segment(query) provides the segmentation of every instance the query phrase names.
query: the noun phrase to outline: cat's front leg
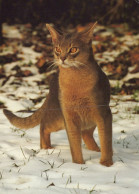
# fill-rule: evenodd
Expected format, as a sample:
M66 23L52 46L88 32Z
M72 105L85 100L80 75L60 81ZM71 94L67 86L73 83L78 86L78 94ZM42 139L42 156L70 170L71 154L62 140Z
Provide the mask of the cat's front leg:
M89 150L100 152L100 149L95 141L94 136L93 138L93 133L96 127L96 126L92 127L91 129L87 129L82 131L82 137L84 141L84 142Z
M112 116L111 111L108 107L108 109L104 110L105 114L101 114L100 118L99 115L97 119L97 124L98 128L99 136L101 148L101 156L100 163L105 166L111 166L113 164L112 155L113 157L112 144Z
M72 160L74 163L83 164L84 164L83 155L82 156L81 141L81 133L80 124L80 120L77 114L73 112L66 111L66 113L64 110L64 114L66 129L69 141L71 153L72 155Z

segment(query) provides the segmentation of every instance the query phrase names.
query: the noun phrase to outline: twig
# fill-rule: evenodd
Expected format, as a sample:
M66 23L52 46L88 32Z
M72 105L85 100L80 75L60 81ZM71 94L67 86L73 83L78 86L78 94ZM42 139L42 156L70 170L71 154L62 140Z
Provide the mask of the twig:
M20 148L25 159L26 159L26 157L21 146L20 147Z

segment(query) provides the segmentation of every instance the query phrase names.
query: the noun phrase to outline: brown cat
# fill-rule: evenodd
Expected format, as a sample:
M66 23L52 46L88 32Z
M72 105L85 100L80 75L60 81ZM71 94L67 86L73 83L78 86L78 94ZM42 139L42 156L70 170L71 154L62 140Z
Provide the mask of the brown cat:
M54 53L55 63L58 67L59 71L52 78L50 82L50 91L48 96L42 107L31 116L27 118L20 118L12 114L11 112L4 110L5 114L12 124L20 128L30 128L35 126L40 123L40 140L41 148L51 148L50 135L51 132L66 128L71 150L72 158L73 162L82 164L84 163L81 146L81 136L89 150L100 151L93 137L93 133L97 125L98 128L101 148L101 158L100 163L106 166L109 166L113 164L112 159L112 115L109 107L110 95L110 88L108 80L106 76L94 60L91 43L92 41L92 36L94 25L90 25L86 31L78 33L60 34L47 23L47 27L51 34L54 48Z

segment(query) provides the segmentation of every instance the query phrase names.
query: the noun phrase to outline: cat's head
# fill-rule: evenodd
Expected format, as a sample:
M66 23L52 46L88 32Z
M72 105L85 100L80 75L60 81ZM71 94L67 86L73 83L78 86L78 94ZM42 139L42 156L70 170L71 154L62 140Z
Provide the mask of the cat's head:
M86 65L86 61L87 63L89 56L90 58L90 52L92 55L92 48L91 50L92 45L91 44L92 40L92 36L94 28L96 24L96 22L94 25L90 25L85 31L76 33L69 33L65 34L63 33L62 35L51 26L48 24L46 24L47 27L52 37L53 46L54 52L55 64L59 66L61 66L65 68L74 67L78 67Z

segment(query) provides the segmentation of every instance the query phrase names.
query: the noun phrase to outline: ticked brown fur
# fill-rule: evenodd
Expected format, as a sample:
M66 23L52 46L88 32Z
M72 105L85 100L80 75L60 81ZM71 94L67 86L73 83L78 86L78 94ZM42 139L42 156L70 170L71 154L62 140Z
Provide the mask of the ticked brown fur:
M109 166L113 164L112 159L112 115L109 107L110 95L110 88L108 80L106 76L94 60L91 44L93 30L94 26L90 26L85 32L62 35L59 33L47 23L47 27L51 34L53 40L55 63L58 67L58 73L54 75L50 83L50 91L46 100L42 106L35 114L40 111L39 115L38 124L40 123L40 140L41 148L48 149L46 148L51 148L50 133L56 131L66 128L70 146L73 162L82 164L84 163L81 146L81 139L82 137L88 149L98 151L100 150L93 137L93 133L97 125L99 135L101 150L101 156L100 163L106 166ZM22 119L17 117L10 112L6 110L4 112L12 124L13 123L17 127L18 120ZM20 125L25 128L29 128L24 124L18 124L18 127L21 128ZM22 118L25 124L28 118ZM31 117L33 121L33 114Z

